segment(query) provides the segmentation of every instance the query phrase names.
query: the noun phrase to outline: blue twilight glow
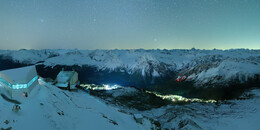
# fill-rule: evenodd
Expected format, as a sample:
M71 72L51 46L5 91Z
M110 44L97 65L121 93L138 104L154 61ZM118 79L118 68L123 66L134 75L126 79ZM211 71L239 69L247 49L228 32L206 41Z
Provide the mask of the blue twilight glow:
M35 76L33 79L26 84L19 84L11 85L10 83L5 80L1 78L0 77L0 82L1 82L10 87L14 89L19 89L28 88L30 86L37 80L38 76Z

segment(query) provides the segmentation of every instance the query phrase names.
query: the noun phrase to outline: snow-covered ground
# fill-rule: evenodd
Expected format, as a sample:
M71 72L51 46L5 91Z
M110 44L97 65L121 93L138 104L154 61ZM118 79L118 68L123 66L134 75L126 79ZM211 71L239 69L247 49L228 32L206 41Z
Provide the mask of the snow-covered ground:
M185 105L179 105L162 107L158 109L154 109L152 110L139 112L135 111L128 110L134 113L141 113L145 116L155 119L159 120L162 124L162 128L188 129L207 129L226 130L224 129L231 130L248 130L246 129L255 130L259 130L260 128L259 121L260 123L260 89L254 89L247 94L252 94L253 96L247 99L241 100L232 100L220 102L216 104L214 103L193 103Z
M186 103L176 104L177 100L171 100L175 104L166 105L159 107L153 107L152 104L157 102L154 102L149 105L150 102L145 101L150 95L147 94L142 100L135 100L135 96L136 97L142 98L141 90L136 89L127 87L128 88L121 88L116 90L100 92L104 93L99 95L95 94L102 100L106 102L112 106L116 107L127 113L140 114L145 117L156 121L160 122L161 128L174 129L200 129L233 130L244 130L248 129L252 130L256 130L260 129L260 88L253 88L250 90L243 93L238 99L234 100L228 100L215 102L199 101L191 102L193 101L187 101L191 103ZM138 104L139 101L144 106L149 106L148 110L139 110L137 106L133 106ZM120 101L120 96L127 97L130 100L123 104ZM184 98L183 102L188 100L190 99ZM107 94L104 99L104 94ZM112 96L108 96L110 94ZM135 104L132 103L135 102Z
M127 129L131 130L146 129L150 129L151 124L147 123L142 125L137 123L131 115L126 114L119 112L116 108L109 106L95 98L82 91L72 92L61 90L54 86L45 83L40 80L40 85L36 86L31 93L28 98L19 98L21 110L17 112L12 111L14 104L7 101L0 97L0 128L7 128L11 127L15 130L22 130L26 129L31 130L35 129L40 130L40 129L45 130L59 129L62 130L77 130L81 129L100 130L105 130L109 129L114 130L118 129L119 130Z
M148 119L160 122L162 128L189 129L215 129L219 130L228 129L240 130L249 129L260 129L259 123L260 121L260 89L253 89L241 96L240 100L233 100L223 101L216 103L192 103L181 105L169 105L158 108L152 108L149 110L139 111L135 109L130 109L124 106L120 106L109 104L96 97L91 96L86 92L79 90L75 92L72 92L61 90L40 80L40 85L36 86L28 97L19 98L21 110L17 112L12 111L13 104L0 97L0 128L8 128L12 127L12 129L60 129L66 130L79 129L97 129L101 130L110 129L117 129L121 130L136 129L149 129L154 126ZM140 90L129 88L124 88L117 91L106 91L115 97L128 95L139 96L136 95ZM140 114L145 117L146 120L141 124L137 123L131 114ZM130 99L129 102L133 102Z

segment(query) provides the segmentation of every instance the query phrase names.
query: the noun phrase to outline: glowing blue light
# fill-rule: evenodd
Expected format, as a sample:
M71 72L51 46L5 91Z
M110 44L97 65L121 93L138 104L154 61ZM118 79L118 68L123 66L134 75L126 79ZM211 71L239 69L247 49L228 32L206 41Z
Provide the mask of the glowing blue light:
M13 89L18 89L27 88L29 86L26 84L15 84L17 85L12 85Z
M0 82L1 82L10 87L14 89L18 89L27 88L30 86L37 80L38 76L35 76L33 79L26 84L17 84L11 85L10 83L5 80L1 78L0 77Z
M28 82L27 86L29 87L30 86L35 82L33 81L36 81L38 77L36 76L29 82Z

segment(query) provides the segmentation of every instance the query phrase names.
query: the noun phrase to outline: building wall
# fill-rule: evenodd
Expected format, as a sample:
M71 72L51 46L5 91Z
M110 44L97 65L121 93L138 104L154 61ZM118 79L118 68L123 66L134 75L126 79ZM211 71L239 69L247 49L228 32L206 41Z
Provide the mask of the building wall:
M72 77L71 76L70 83L71 85L75 85L78 80L78 73L76 72L75 71Z
M9 92L10 96L13 98L14 97L18 97L22 96L22 93L26 92L28 95L28 97L30 93L33 89L34 88L39 84L38 81L38 79L36 80L31 84L32 85L27 88L17 89L11 89L11 88L8 90L12 92Z
M26 78L26 82L27 84L30 80L31 82L31 79L35 77L37 74L36 69L34 66L28 73L25 78Z
M27 88L27 92L30 93L33 89L34 88L39 84L38 82L38 78L35 82L34 80L34 83L30 86Z
M22 94L23 92L27 92L29 95L28 90L27 88L22 88L24 89L12 89L11 92L12 90L11 95L12 98L22 97L23 95Z
M7 76L0 72L0 78L1 78L8 82L12 84L13 82L13 80L7 77Z

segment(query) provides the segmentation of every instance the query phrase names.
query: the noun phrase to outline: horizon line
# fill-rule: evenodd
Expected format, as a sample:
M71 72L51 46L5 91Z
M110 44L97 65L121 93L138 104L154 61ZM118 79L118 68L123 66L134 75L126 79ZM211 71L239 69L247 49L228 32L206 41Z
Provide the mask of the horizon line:
M193 48L170 48L172 49L164 48L124 48L118 49L120 48L106 49L86 49L70 48L66 48L68 49L62 48L52 48L36 49L28 49L24 48L18 49L0 49L0 51L13 51L28 50L93 50L91 51L98 50L223 50L221 51L230 50L260 50L260 48L256 49L250 48L237 48L221 49L216 48L210 49L204 49L192 47Z

